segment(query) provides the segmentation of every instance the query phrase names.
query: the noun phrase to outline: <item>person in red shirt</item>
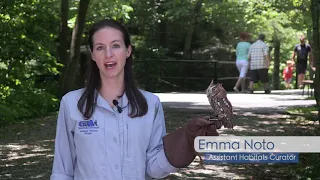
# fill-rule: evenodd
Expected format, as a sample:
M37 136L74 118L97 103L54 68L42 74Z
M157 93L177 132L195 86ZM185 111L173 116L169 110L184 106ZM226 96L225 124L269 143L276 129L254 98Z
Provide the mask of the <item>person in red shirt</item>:
M291 87L291 83L293 74L294 66L294 62L290 60L288 60L287 63L287 65L283 71L283 78L286 84L285 83L286 89L289 89Z

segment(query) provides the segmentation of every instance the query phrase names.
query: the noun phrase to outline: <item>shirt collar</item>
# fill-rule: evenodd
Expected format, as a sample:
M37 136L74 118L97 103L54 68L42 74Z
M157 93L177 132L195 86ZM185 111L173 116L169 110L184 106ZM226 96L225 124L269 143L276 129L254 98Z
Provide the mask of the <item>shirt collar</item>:
M112 110L111 106L109 104L100 94L96 89L95 93L97 94L97 100L96 102L97 106L103 107L108 109L111 110ZM118 100L119 105L121 108L125 108L127 107L129 103L126 93L124 93Z

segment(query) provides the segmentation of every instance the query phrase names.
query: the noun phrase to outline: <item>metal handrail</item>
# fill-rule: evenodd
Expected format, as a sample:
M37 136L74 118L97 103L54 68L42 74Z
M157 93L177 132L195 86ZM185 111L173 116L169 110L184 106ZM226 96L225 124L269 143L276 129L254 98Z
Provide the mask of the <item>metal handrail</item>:
M156 59L147 58L147 59L142 60L138 59L133 61L140 62L151 62L149 61L158 62L165 62L182 63L180 62L187 63L213 63L214 65L214 73L212 78L215 82L219 80L234 79L238 78L236 77L228 77L218 78L217 75L217 64L236 64L236 62L234 61L221 61L212 59L206 60L187 59L176 60L178 59ZM160 78L169 79L211 79L211 77L192 77L188 76L186 77L162 77Z
M221 61L212 59L206 60L188 60L180 59L182 60L178 59L180 60L174 59L152 59L148 58L148 59L141 60L139 59L133 61L138 62L146 62L150 61L161 62L181 62L198 63L212 63L229 64L234 64L237 62L233 61Z

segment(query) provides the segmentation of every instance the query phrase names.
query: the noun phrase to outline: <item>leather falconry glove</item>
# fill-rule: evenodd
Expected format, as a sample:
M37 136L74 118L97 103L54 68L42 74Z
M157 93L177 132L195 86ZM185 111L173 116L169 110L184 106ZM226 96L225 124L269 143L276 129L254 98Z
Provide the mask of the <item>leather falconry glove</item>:
M170 133L163 137L163 142L165 154L167 158L171 165L177 168L183 168L189 166L194 160L197 155L200 157L200 164L202 167L202 160L200 155L195 151L194 146L194 139L199 136L220 136L216 129L220 129L222 125L226 128L233 128L234 125L233 120L233 113L232 106L230 102L227 98L225 89L222 86L222 84L214 84L212 80L207 90L207 96L210 104L214 111L212 115L209 117L196 118L189 121L182 127Z

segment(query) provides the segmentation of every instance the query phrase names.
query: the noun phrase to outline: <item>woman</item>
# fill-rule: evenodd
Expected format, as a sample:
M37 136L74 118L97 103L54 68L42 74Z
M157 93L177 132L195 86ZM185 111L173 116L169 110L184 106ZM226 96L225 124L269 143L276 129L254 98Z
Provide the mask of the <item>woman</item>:
M244 32L240 34L240 41L237 45L236 50L236 65L239 72L240 73L237 81L233 89L238 93L239 91L238 89L241 84L241 91L244 92L245 92L245 80L248 69L249 64L248 61L248 52L251 45L248 41L250 36L249 35L248 33Z
M57 124L54 159L51 180L96 180L100 179L107 180L123 179L128 180L140 180L154 178L162 178L178 170L170 164L164 152L162 139L166 133L163 108L158 97L149 92L138 89L135 84L132 74L132 48L129 35L125 27L113 20L103 20L93 25L88 37L92 59L89 63L86 88L73 91L64 95L61 101Z

